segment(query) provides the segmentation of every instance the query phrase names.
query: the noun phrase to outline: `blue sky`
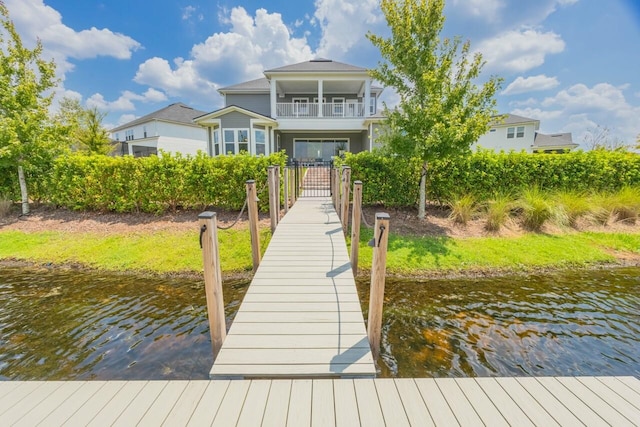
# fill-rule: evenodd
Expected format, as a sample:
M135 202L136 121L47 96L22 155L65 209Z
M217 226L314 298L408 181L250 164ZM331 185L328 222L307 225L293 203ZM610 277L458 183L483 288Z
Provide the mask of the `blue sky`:
M105 124L109 127L121 124L175 102L182 102L205 111L215 110L223 104L217 88L262 76L262 70L319 57L324 57L365 67L375 67L381 56L365 37L367 31L386 35L386 24L377 0L273 0L266 2L243 0L126 0L4 0L25 43L32 44L38 37L43 43L46 56L56 60L60 82L57 96L78 97L86 106L94 106L107 113ZM496 74L504 78L503 88L497 97L499 110L541 120L542 132L572 132L575 142L581 143L588 134L599 126L609 128L613 137L632 144L640 130L640 0L448 0L446 10L445 36L459 35L471 41L472 49L482 52L486 61L484 75ZM395 93L388 89L383 95L389 105L396 103Z

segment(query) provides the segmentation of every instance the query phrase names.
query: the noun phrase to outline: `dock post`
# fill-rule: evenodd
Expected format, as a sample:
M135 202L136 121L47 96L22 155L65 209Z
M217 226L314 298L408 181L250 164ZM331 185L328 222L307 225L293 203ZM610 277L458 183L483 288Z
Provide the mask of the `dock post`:
M250 231L252 252L253 273L255 273L257 270L261 260L258 221L258 207L257 203L258 201L255 180L246 180L246 191Z
M374 361L378 358L380 352L381 334L382 318L384 295L387 251L389 231L389 215L386 213L376 213L375 217L374 236L372 241L373 247L373 254L370 289L370 297L367 328L367 333Z
M289 208L289 196L290 192L289 183L289 169L286 165L283 171L283 175L284 203L284 212L285 216L288 212Z
M361 218L362 194L362 182L358 180L354 182L353 189L353 202L351 228L351 243L350 260L354 277L357 276L358 265L360 230Z
M217 223L216 212L203 212L198 216L200 228L200 243L203 255L205 290L207 309L214 361L215 360L226 336L226 329L220 261L218 242Z
M297 162L294 161L293 166L290 170L291 194L292 204L291 202L292 207L295 203L297 198L298 191L297 182Z
M275 184L276 191L276 210L277 214L276 216L277 220L276 224L278 224L280 220L281 197L281 174L280 176L281 169L280 165L275 165L276 171L275 175L276 185Z
M277 226L277 220L278 216L276 198L277 194L276 187L276 175L277 171L275 166L268 166L268 177L269 199L269 208L271 224L271 232L274 233Z
M334 175L334 182L335 194L334 207L339 216L341 212L340 207L340 199L341 201L340 192L341 187L340 176L340 169L336 167L333 171Z
M351 168L348 166L342 166L342 178L341 182L342 186L341 193L341 218L343 230L344 234L346 235L348 228L348 219L350 199L350 190Z

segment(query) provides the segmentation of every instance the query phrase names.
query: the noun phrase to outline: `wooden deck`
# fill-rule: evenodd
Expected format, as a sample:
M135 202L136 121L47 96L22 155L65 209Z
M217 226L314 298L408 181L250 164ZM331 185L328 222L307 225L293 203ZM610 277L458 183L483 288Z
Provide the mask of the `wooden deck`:
M367 337L362 314L340 221L328 197L316 198L301 197L279 224L210 372L211 379L268 378L342 378L375 377L376 373Z
M200 381L178 381L0 382L0 424L27 426L91 425L248 426L477 426L481 425L500 426L640 426L640 380L633 377L547 377L539 378L391 379L359 379Z

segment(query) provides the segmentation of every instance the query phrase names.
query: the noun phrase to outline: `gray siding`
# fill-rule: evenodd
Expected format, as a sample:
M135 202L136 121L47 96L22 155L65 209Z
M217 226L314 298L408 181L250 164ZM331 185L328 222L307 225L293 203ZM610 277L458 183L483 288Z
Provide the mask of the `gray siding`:
M221 122L221 126L223 129L228 128L250 128L250 117L246 115L239 112L231 112L220 117Z
M235 105L242 108L270 117L270 94L226 94L226 106Z

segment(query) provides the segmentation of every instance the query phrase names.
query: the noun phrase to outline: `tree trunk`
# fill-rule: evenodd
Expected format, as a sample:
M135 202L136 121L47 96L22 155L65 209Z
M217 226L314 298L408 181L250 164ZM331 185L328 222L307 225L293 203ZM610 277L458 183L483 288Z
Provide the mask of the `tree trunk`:
M25 176L24 171L22 166L18 166L18 176L22 199L22 215L28 215L30 212L28 194Z
M424 162L422 166L422 171L420 181L419 197L418 218L423 220L426 216L426 178L428 163Z

